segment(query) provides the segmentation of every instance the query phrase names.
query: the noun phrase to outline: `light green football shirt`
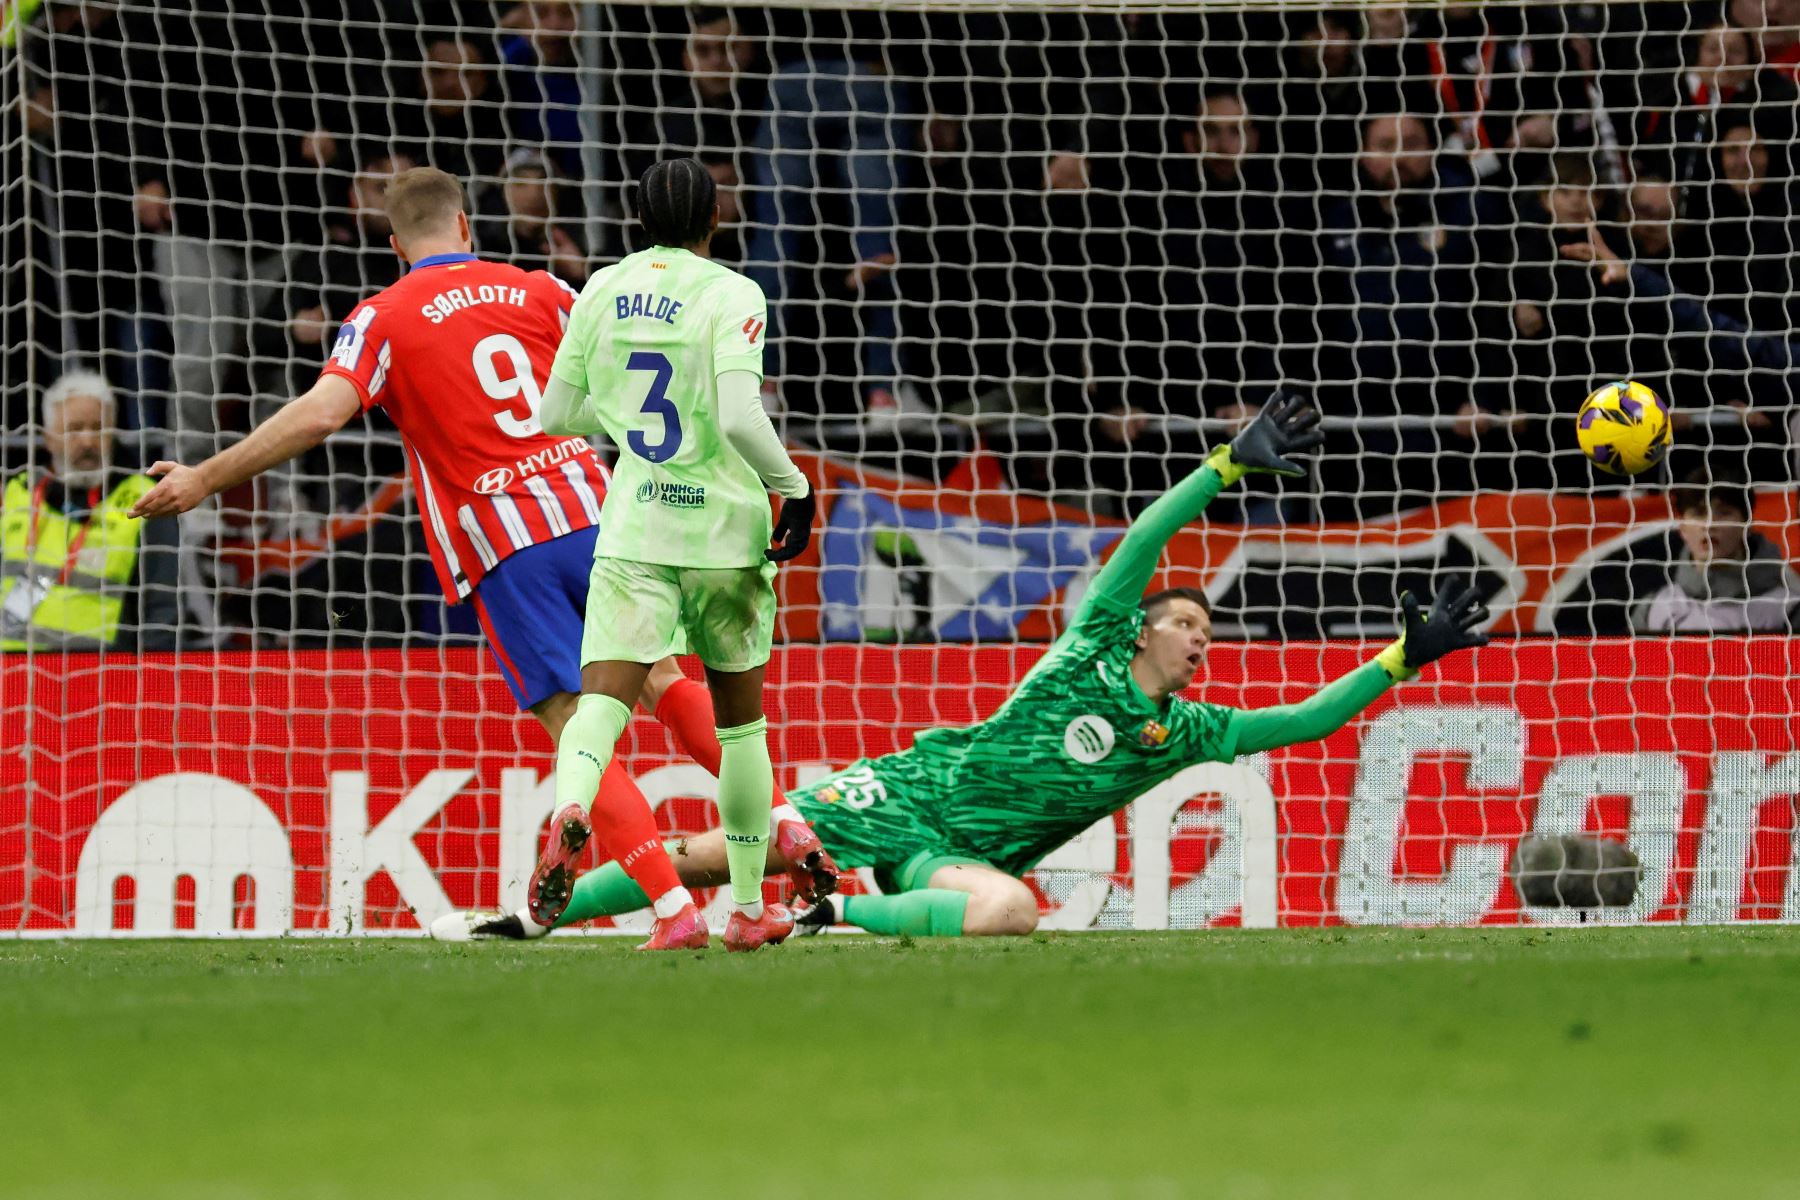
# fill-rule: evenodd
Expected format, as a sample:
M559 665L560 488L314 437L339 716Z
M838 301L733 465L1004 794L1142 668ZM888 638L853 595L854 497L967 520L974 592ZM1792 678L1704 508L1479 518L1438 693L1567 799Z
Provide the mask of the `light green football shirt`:
M586 394L585 411L620 448L595 549L597 555L678 567L741 567L763 564L771 533L771 506L762 479L722 434L715 379L724 372L743 369L761 376L768 307L760 288L744 275L685 250L652 246L594 274L576 300L551 374Z

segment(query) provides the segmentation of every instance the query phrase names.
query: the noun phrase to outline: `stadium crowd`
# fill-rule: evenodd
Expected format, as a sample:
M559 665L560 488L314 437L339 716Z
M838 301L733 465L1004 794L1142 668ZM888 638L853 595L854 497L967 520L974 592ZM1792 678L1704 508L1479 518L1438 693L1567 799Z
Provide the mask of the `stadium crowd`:
M1703 466L1724 487L1794 484L1795 161L1800 1L1345 8L1259 13L846 13L828 9L581 7L564 1L370 0L353 19L320 19L305 0L236 0L230 5L48 2L24 40L27 86L8 132L6 247L5 412L8 469L22 466L49 382L77 367L103 372L129 449L193 460L306 387L351 305L397 277L381 206L385 179L416 162L468 178L480 251L580 283L630 246L628 182L659 156L695 153L720 183L724 224L714 252L764 286L775 320L766 397L794 440L941 480L979 444L996 453L1012 486L1128 514L1197 464L1202 448L1286 381L1343 422L1309 487L1256 492L1226 519L1375 516L1473 490L1595 486L1561 418L1597 382L1631 375L1670 398L1681 430L1672 480ZM325 515L356 509L405 462L376 415L368 437L334 441L242 503L264 538L317 532ZM375 527L356 565L332 564L314 591L420 592L383 574L419 567L409 533ZM194 525L186 540L203 544L244 530ZM188 553L222 578L228 558Z

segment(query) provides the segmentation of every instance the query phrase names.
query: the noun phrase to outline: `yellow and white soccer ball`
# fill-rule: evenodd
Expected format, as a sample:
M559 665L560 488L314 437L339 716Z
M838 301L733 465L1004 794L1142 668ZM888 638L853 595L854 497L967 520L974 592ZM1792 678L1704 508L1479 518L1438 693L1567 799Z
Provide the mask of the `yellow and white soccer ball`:
M1665 457L1672 443L1672 429L1667 405L1650 387L1636 381L1611 382L1589 394L1577 415L1577 437L1583 453L1599 469L1617 475L1637 475L1659 464Z

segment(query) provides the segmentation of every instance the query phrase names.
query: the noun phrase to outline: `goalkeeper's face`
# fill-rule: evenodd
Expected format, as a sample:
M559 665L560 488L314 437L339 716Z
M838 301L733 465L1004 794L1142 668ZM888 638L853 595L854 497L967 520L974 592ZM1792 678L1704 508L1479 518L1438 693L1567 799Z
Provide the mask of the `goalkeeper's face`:
M1201 665L1211 638L1211 617L1199 603L1185 598L1174 598L1161 603L1148 615L1138 638L1134 672L1140 683L1164 696L1185 688L1192 682Z

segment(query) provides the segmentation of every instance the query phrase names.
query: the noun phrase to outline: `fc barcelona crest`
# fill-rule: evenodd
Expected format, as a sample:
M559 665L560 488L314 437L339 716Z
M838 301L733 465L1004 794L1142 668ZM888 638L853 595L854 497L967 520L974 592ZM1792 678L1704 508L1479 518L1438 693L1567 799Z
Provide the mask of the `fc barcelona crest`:
M1149 748L1161 747L1166 741L1170 732L1167 727L1153 719L1146 722L1140 731L1138 737L1140 744Z

